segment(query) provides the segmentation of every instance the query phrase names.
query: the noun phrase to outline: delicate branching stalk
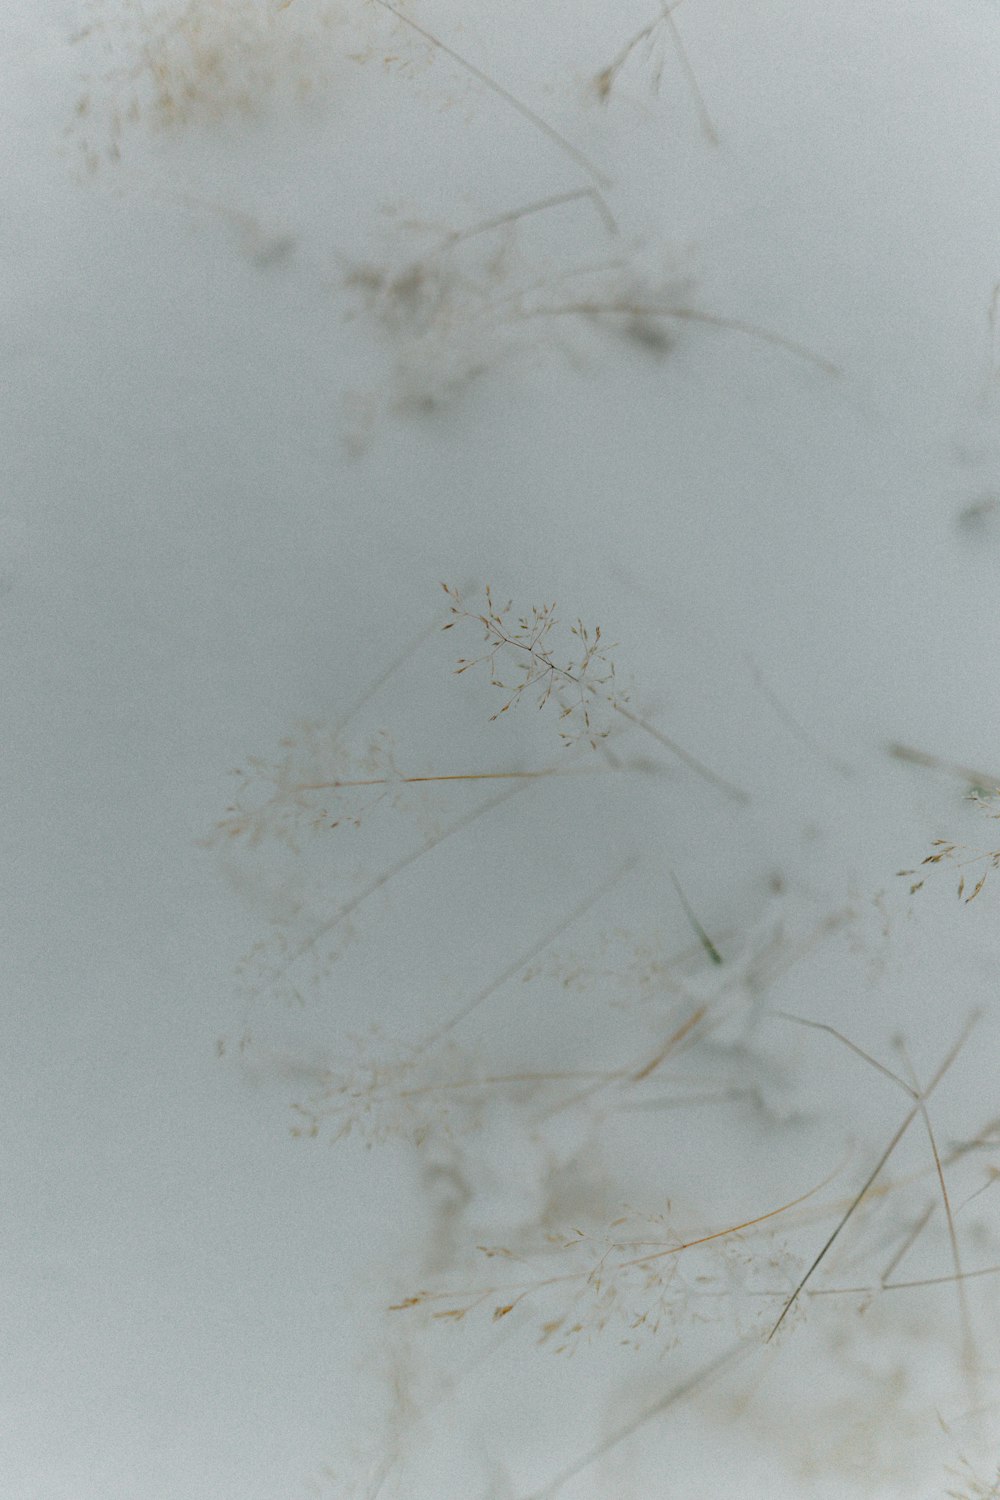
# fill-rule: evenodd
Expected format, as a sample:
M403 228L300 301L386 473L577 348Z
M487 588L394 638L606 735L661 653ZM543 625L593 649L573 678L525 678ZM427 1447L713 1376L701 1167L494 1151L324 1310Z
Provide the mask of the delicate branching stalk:
M457 1321L476 1308L498 1297L505 1299L494 1308L494 1321L505 1317L522 1302L554 1286L589 1284L600 1287L620 1273L635 1269L645 1272L688 1251L738 1235L782 1216L812 1199L826 1187L842 1168L838 1168L805 1192L776 1207L726 1227L653 1249L639 1255L625 1254L631 1247L628 1242L612 1240L594 1263L582 1269L518 1282L497 1283L457 1292L422 1290L390 1306L389 1311L405 1311L443 1301L449 1306L432 1314L435 1318ZM581 1231L572 1231L562 1247L576 1249L587 1240ZM491 1258L512 1259L511 1251L479 1247Z
M991 873L1000 868L1000 849L976 850L967 845L942 838L931 840L931 852L922 861L920 867L897 870L898 877L911 880L910 894L914 894L923 887L927 873L934 867L947 863L959 871L957 890L958 899L968 904L982 892ZM984 772L940 758L898 743L893 743L887 748L893 757L932 768L945 769L961 776L968 781L972 789L968 798L990 819L999 820L1000 780ZM968 890L965 870L981 867L979 875L972 888Z
M627 693L618 687L610 651L615 648L604 643L600 625L591 631L578 620L570 629L578 652L570 662L558 663L550 653L549 637L557 623L554 603L533 607L531 614L509 622L511 603L498 607L487 585L485 612L468 610L458 589L443 582L441 586L449 598L452 618L443 628L450 629L465 619L483 627L487 650L478 657L458 659L457 674L485 664L490 672L491 683L506 694L503 704L490 718L495 720L515 706L526 693L535 694L538 709L552 701L559 686L570 689L569 701L559 701L560 735L567 746L584 739L593 748L610 733L610 723L595 715L595 707L609 709L643 731L709 783L737 801L748 802L748 794L706 766L628 705ZM499 658L506 651L519 658L512 681L499 677Z
M912 869L903 869L897 872L898 877L911 879L910 894L914 894L923 887L926 879L921 870L948 862L960 871L957 887L958 900L968 904L981 894L991 873L1000 867L1000 850L974 851L967 846L942 839L931 840L933 852L924 858L920 867ZM966 868L985 865L972 888L968 889L965 874ZM1000 814L990 813L993 818Z

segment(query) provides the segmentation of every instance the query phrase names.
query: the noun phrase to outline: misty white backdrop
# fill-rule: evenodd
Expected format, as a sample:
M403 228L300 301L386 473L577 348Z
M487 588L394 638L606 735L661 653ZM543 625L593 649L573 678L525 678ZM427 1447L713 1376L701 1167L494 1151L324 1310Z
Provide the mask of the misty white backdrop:
M1000 1253L994 1178L1000 882L959 903L957 855L908 878L940 838L990 852L995 828L968 797L1000 776L997 286L1000 282L1000 16L990 4L596 4L319 3L8 0L3 21L3 483L0 514L3 742L4 1186L0 1233L0 1488L14 1500L292 1500L299 1495L465 1500L538 1496L986 1496L1000 1464L996 1302ZM504 699L482 667L454 675L483 632L449 620L442 579L480 610L486 583L516 615L553 601L564 625L600 626L633 711L730 785L737 799L607 703L607 744L561 746L555 712L532 694L490 723ZM533 782L397 784L382 802L301 794L303 839L213 835L254 756L264 773L289 754L278 796L311 781L566 768ZM820 1189L668 1286L656 1328L592 1294L598 1261L641 1233L671 1245L745 1222ZM975 1026L878 1182L894 1189L853 1214L773 1340L767 1334L825 1240L974 1013ZM510 1284L568 1275L494 1320L500 1294L464 1311L500 1263ZM690 1021L671 1076L634 1077ZM443 1029L439 1073L408 1073ZM593 1093L550 1074L615 1074ZM389 1312L423 1290L455 1297Z

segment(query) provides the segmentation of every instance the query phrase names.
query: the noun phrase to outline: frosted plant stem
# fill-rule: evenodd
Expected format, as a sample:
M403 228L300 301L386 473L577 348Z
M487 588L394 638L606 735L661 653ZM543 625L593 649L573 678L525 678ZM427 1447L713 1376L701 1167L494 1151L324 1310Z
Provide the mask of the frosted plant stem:
M450 1018L423 1040L415 1050L414 1056L419 1056L449 1033L549 946L598 902L601 897L635 867L639 861L637 857L626 862L605 882L581 901L555 926L477 993Z
M434 620L415 636L403 650L397 654L376 679L367 686L336 723L332 732L332 737L337 740L347 725L358 713L378 692L417 652L440 627L438 621Z
M979 1368L979 1359L965 1284L961 1254L950 1197L945 1178L942 1161L927 1106L905 1044L901 1040L900 1048L915 1088L933 1160L946 1220L954 1268L966 1372L973 1386L972 1395L976 1398L975 1377Z
M612 233L617 232L615 221L609 218L606 204L602 196L592 187L581 187L540 199L504 213L495 215L463 229L449 232L440 249L446 249L480 235L486 234L533 215L545 212L568 203L585 199L592 203L602 220Z
M550 1500L571 1480L584 1471L600 1458L659 1416L709 1382L742 1355L748 1354L753 1346L750 1340L741 1340L673 1388L656 1402L563 1470L544 1487L525 1496L521 1500Z
M814 1273L858 1207L871 1189L913 1122L925 1107L927 1101L958 1055L978 1018L978 1013L973 1013L960 1035L924 1091L918 1095L900 1078L870 1058L866 1059L895 1080L916 1101L896 1131L859 1192L854 1198L784 1305L778 1318L768 1335L768 1343L773 1339ZM846 1043L855 1051L861 1052L854 1044ZM831 1027L827 1029L835 1035L840 1035Z
M662 18L670 34L672 43L681 68L684 73L695 107L703 133L711 145L719 146L719 136L709 111L683 41L673 15L673 7L667 4L665 0L660 0L660 7Z
M295 963L309 952L325 937L352 914L369 898L407 868L446 840L469 826L478 819L526 789L530 783L519 783L453 821L444 829L426 840L415 850L401 858L366 885L360 892L343 904L316 930L286 957L272 978L272 982L284 976Z
M842 375L840 366L795 340L742 319L723 316L692 308L669 306L653 302L588 299L570 303L526 309L520 315L523 319L568 316L651 318L691 322L739 334L783 349L831 376Z
M610 179L603 173L571 142L539 114L473 63L387 0L374 0L379 6L444 54L543 134L590 177L600 190L611 187ZM608 219L614 223L610 210L601 198Z

